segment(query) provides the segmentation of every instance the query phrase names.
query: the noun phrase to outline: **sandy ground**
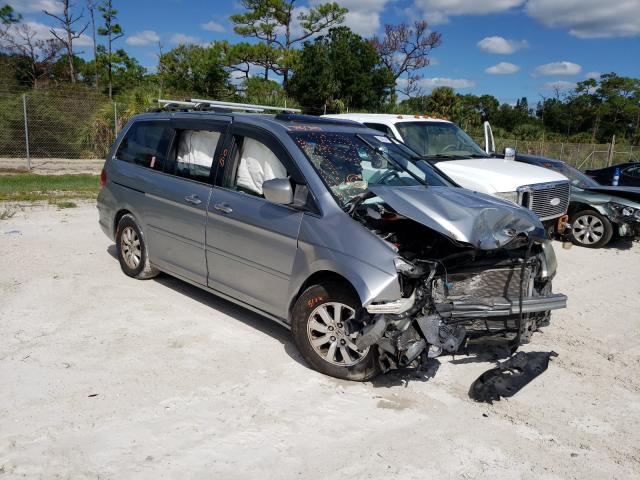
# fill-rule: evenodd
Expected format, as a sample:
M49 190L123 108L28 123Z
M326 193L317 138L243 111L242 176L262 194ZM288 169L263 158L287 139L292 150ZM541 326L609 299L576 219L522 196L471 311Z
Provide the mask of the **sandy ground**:
M456 478L554 479L559 478L640 478L640 244L618 244L605 250L557 249L561 266L555 289L569 295L570 307L553 315L553 323L525 349L560 353L545 373L512 398L491 405L474 403L466 395L473 380L492 365L469 357L442 357L428 374L387 375L371 383L347 383L316 373L303 364L286 330L261 317L165 275L150 281L136 281L123 275L113 255L114 248L98 228L95 206L86 204L76 209L58 211L53 207L38 207L0 222L0 331L4 340L0 349L0 478L149 478L283 479Z
M31 160L31 173L53 175L70 174L99 174L104 164L104 159L79 159L43 158L35 158ZM27 158L0 158L0 171L26 171L27 167Z

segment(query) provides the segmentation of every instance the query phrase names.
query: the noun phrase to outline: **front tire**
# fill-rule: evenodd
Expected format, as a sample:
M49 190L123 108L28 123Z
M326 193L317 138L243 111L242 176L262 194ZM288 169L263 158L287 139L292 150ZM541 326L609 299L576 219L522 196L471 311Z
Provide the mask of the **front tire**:
M159 271L150 264L147 250L142 231L135 219L132 215L126 214L120 220L116 232L116 244L117 254L122 271L128 276L139 279L149 279L158 275Z
M598 212L594 210L583 210L572 215L570 222L572 226L572 241L575 245L590 248L600 248L608 244L612 237L613 233L613 226L609 220Z
M375 345L359 351L355 345L355 334L347 335L344 322L353 317L361 305L359 299L343 284L335 282L328 282L309 287L297 300L292 313L292 331L294 343L308 364L321 373L334 377L347 380L362 381L372 378L379 373L376 357L377 353Z

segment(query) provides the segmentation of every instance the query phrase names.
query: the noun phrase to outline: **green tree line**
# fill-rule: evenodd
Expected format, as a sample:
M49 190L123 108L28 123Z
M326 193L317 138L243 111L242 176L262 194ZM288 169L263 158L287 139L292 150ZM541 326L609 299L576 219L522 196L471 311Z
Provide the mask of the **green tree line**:
M82 95L102 98L89 121L80 124L82 148L104 150L109 129L114 126L113 109L106 99L114 98L121 106L120 122L126 121L129 115L154 107L154 99L161 97L178 98L193 96L276 105L300 106L306 113L361 111L433 115L451 119L473 134L478 133L484 120L491 120L496 136L533 140L539 139L599 143L609 142L614 134L617 142L640 144L640 80L610 73L578 83L575 89L530 104L527 98L519 98L515 104L502 103L492 95L461 94L448 87L438 87L427 93L420 90L420 80L429 63L431 52L445 40L422 20L412 24L386 25L383 36L364 39L343 25L347 9L334 2L312 4L311 9L295 10L295 0L241 0L242 12L229 17L236 33L245 38L242 42L215 41L208 44L183 44L166 51L158 42L156 70L151 73L120 46L124 31L118 20L118 12L114 0L91 0L78 4L65 0L53 0L60 4L62 14L48 14L54 35L44 40L7 5L0 7L0 88L6 91L28 88L35 92L47 90L47 95ZM79 56L75 43L82 34L94 37L93 55L88 60ZM0 99L0 111L16 105L14 98ZM0 131L11 121L17 124L19 119L4 117L0 121Z

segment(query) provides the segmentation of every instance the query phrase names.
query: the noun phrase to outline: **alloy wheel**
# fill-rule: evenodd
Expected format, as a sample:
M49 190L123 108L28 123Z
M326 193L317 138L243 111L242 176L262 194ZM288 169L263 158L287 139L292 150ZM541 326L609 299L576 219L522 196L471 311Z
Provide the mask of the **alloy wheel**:
M127 266L131 269L136 269L140 263L142 255L141 250L140 239L134 228L128 226L123 229L121 236L120 245L123 258Z
M596 243L601 240L605 232L604 226L601 220L595 216L587 214L579 217L574 220L573 229L573 237L579 242L586 245L591 245Z
M329 302L321 305L314 309L310 315L307 324L307 332L308 338L315 352L324 360L334 365L345 367L354 365L361 361L368 353L369 347L359 351L354 341L358 333L346 334L345 323L355 315L355 310L347 305L335 302Z

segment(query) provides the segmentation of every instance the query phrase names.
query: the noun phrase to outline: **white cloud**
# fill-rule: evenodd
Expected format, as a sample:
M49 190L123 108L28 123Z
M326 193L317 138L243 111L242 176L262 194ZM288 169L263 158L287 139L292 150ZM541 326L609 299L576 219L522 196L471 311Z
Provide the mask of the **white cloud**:
M568 28L571 35L582 38L626 37L640 35L640 2L636 0L616 0L612 1L592 0L528 0L525 11L532 17L549 27Z
M141 47L155 44L160 41L160 37L155 31L149 30L145 30L130 36L125 40L128 45Z
M206 45L207 43L202 41L199 37L197 37L180 33L174 33L170 38L170 42L173 44L180 45L187 44Z
M450 16L463 15L483 15L504 12L523 4L526 0L415 0L415 7L420 10L431 24L447 23Z
M441 77L434 77L430 78L423 78L418 82L420 87L427 89L431 89L444 86L460 89L467 88L471 88L475 86L475 82L471 80L467 79L456 79Z
M506 55L511 54L520 49L528 47L528 42L525 40L516 40L508 39L498 36L485 37L476 44L482 50L488 53Z
M215 21L209 21L209 22L201 24L201 28L208 31L219 33L225 32L225 27L221 24Z
M519 66L512 63L506 62L501 62L497 64L486 69L485 70L486 73L496 75L514 74L520 70Z
M395 0L341 0L337 2L340 6L349 9L345 17L344 25L349 27L356 33L364 37L370 37L379 32L381 25L380 17L387 4ZM298 12L308 12L308 7L295 7L293 17L296 18ZM321 3L325 3L326 0L310 0L309 5L314 6Z
M593 71L586 73L585 78L590 79L599 79L601 76L601 72Z
M350 28L356 33L364 37L370 37L379 32L381 24L380 17L389 0L343 0L337 3L349 10L345 17L344 24Z
M543 85L544 90L556 90L561 91L575 89L576 83L562 80L559 80L554 82L548 82Z
M40 12L46 10L50 13L62 13L62 5L55 0L13 0L8 2L17 12L25 13Z
M565 61L561 61L557 62L554 62L538 66L533 73L538 76L565 75L576 75L580 73L583 68L579 65L571 62Z

